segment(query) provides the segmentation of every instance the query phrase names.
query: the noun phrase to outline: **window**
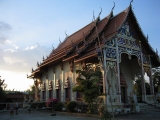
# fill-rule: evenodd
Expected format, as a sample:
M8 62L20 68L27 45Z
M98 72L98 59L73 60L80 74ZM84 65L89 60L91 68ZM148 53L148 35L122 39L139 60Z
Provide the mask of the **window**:
M59 99L59 89L56 89L56 98Z
M77 98L82 98L82 93L78 91L77 92Z
M66 88L65 91L65 98L69 98L69 88Z
M52 90L49 90L49 98L52 98Z
M45 99L46 95L45 97L45 91L42 91L42 99Z

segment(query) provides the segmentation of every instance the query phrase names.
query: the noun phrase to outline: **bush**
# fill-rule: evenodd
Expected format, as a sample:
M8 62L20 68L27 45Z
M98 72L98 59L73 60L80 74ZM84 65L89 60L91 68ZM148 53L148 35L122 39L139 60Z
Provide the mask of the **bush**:
M45 102L41 102L43 103L38 103L37 106L39 108L46 107L46 106Z
M37 109L36 108L38 104L39 103L31 103L31 108Z
M74 112L76 110L74 110L77 104L75 101L71 101L67 103L66 106L67 110L71 111L69 112Z
M52 107L53 104L53 107L56 103L57 105L58 99L56 98L50 98L52 99L48 99L46 103L47 108L48 107Z
M53 106L54 110L58 111L62 111L62 109L64 106L65 105L61 102L59 102Z

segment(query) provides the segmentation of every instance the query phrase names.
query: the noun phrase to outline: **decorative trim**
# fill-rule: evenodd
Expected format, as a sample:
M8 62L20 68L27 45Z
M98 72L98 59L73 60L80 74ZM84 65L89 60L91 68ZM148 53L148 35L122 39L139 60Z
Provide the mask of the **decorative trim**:
M48 72L45 73L45 78L48 79Z
M69 76L68 78L67 76L67 80L66 78L64 85L64 88L70 88Z
M74 61L69 61L70 69L72 73L74 69Z
M86 68L86 66L85 61L83 61L81 62L82 70L85 70Z
M60 67L63 72L63 63L60 63Z
M57 79L55 85L55 89L60 89L60 79Z
M53 89L52 82L53 81L49 81L48 88L49 86L48 90L52 90Z
M43 84L40 85L42 85L41 90L44 91L46 90L46 87L44 81Z
M55 66L53 66L52 69L53 73L55 73Z

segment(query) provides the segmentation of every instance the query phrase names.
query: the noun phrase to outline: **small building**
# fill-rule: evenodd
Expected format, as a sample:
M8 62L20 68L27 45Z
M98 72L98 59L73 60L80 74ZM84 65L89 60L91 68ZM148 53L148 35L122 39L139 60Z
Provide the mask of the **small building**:
M44 61L40 64L38 63L36 69L27 77L33 79L36 87L35 98L46 101L49 98L58 98L61 102L72 101L80 101L82 96L78 92L73 94L72 89L74 85L75 87L77 77L76 70L97 70L102 72L101 84L101 92L107 96L100 96L100 97L104 103L110 105L112 100L112 104L121 103L128 103L128 98L133 90L133 81L136 75L142 75L141 79L142 83L142 101L147 102L154 95L153 82L151 72L152 68L160 66L160 62L158 54L156 53L150 45L147 38L141 29L130 4L125 10L116 15L113 15L113 8L107 17L100 19L100 15L92 22L82 28L71 35L66 37L64 41L55 49L53 49L47 58L42 60ZM150 91L151 95L146 95L145 84L145 72L149 78L150 86ZM40 90L40 92L37 91Z
M34 96L36 95L33 94L29 95L28 93L15 91L9 91L11 92L7 92L6 95L5 104L13 102L11 103L15 103L18 102L20 108L21 107L23 106L23 103L27 103L28 105L29 102L33 102L34 100Z

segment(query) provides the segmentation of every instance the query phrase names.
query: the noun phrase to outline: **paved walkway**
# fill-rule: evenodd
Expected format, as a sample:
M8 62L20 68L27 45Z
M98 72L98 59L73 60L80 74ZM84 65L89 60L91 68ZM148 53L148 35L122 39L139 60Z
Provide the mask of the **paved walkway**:
M54 120L52 119L57 120L77 120L75 119L82 120L97 120L97 118L81 116L71 115L59 114L59 113L55 116L51 116L51 112L45 111L31 111L31 115L30 113L29 115L27 110L19 110L19 114L18 115L14 115L10 117L9 112L9 111L0 112L0 120Z
M45 111L40 111L32 110L30 115L29 113L28 115L28 111L23 109L21 110L19 110L19 114L18 115L14 115L10 117L9 112L9 111L0 112L0 120L76 120L74 119L81 120L100 120L100 118L95 116L89 117L86 116L81 114L82 113L76 114L77 115L70 113L72 114L68 113L64 114L65 113L57 113L57 115L55 116L51 116L51 112ZM120 115L116 115L116 118L118 118L114 120L160 120L160 109L158 108L156 109L148 110L144 112L138 113L133 113Z

